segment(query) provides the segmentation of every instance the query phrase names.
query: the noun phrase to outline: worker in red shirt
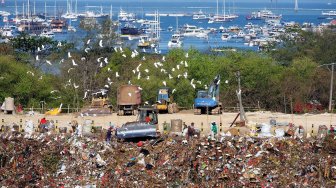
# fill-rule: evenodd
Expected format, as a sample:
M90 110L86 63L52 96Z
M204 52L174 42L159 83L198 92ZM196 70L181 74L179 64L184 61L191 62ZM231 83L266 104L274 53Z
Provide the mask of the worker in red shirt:
M145 117L145 121L146 123L150 123L151 121L151 119L148 115Z
M48 123L47 122L47 121L45 117L43 117L40 121L40 125Z

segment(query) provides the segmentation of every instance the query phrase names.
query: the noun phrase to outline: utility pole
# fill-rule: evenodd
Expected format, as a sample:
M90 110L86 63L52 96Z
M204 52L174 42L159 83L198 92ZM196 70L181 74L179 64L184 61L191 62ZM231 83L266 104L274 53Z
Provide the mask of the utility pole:
M323 66L327 66L331 65L331 73L330 84L330 88L329 103L329 108L328 110L331 114L332 112L332 105L333 89L333 84L334 70L334 66L336 63L332 63L330 64L324 64L319 66L319 67Z
M236 91L237 96L239 101L240 119L242 121L247 121L247 120L244 109L242 104L241 91L240 76L240 71L238 71L237 70L236 75L238 82L238 91Z

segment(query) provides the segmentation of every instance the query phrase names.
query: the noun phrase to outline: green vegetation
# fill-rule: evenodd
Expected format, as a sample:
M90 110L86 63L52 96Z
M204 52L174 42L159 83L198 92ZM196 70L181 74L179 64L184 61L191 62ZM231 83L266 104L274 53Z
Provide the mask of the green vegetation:
M336 33L327 31L322 34L308 33L302 33L299 38L288 40L274 50L264 53L243 51L239 52L227 52L212 54L205 54L191 48L188 52L176 49L165 55L165 61L162 60L163 55L140 54L135 57L131 57L132 51L124 48L122 52L115 52L111 44L116 40L114 35L110 37L112 24L106 20L100 33L104 40L104 47L99 47L99 38L93 39L89 45L85 41L82 49L74 49L71 44L63 43L62 47L56 47L57 43L53 41L40 41L17 39L12 41L11 46L0 44L0 48L7 52L0 54L0 102L7 96L16 97L16 102L22 104L26 107L38 106L40 101L46 101L48 107L56 107L61 103L74 107L88 105L92 92L108 85L109 96L113 104L115 104L118 85L130 83L142 86L142 101L156 102L156 94L158 89L163 86L162 81L166 81L168 87L175 90L173 97L180 106L191 108L197 91L205 88L217 74L221 74L221 100L225 106L237 106L236 92L237 84L235 73L239 70L241 74L242 96L244 105L250 107L259 107L271 110L284 111L285 107L289 111L291 102L305 102L315 99L327 107L329 94L330 72L325 68L318 67L320 64L336 62ZM49 45L48 52L36 52L37 47L42 44ZM161 62L163 66L156 68L153 63ZM89 90L88 99L83 99L84 93ZM195 90L190 83L193 78L196 85ZM52 61L52 66L45 64L46 60ZM37 61L35 56L41 54L41 60ZM86 47L90 47L89 52L83 52ZM72 59L79 65L72 66ZM66 53L71 50L71 59ZM188 75L186 79L183 75L186 71ZM136 70L139 65L140 75ZM103 61L106 56L108 64ZM19 45L27 42L32 44ZM117 71L120 77L115 77ZM55 89L58 92L50 92Z

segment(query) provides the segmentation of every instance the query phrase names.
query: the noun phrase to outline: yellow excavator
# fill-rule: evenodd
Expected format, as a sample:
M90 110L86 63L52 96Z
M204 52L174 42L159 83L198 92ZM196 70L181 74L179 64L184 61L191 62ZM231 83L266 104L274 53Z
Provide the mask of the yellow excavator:
M159 113L161 112L165 113L169 113L170 114L178 112L178 108L177 104L173 102L173 97L172 97L170 89L167 87L162 87L164 88L160 88L158 91L157 101L155 105L154 104L155 109L157 109Z

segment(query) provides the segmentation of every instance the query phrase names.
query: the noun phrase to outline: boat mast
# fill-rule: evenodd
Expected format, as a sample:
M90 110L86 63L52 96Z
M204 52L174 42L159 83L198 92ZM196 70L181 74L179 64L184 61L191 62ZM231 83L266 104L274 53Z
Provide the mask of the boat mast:
M216 16L218 16L219 15L218 10L218 0L217 1L217 5L216 8L217 6L216 11Z
M224 17L224 21L226 21L226 9L225 11L226 7L226 2L227 1L223 0L223 9L224 13L223 11Z
M25 16L25 5L23 1L22 15L22 18L26 17Z
M46 4L46 0L45 0L45 4L44 11L45 20L47 20L47 15Z
M298 0L295 0L295 8L294 9L296 13L298 10Z
M110 18L112 22L113 20L113 7L111 3L110 8Z
M77 6L78 6L77 2L78 4L77 0L76 0L75 5L75 13L77 17L78 12L77 11Z
M34 0L34 4L33 15L36 15L36 7L35 4L36 6L36 1Z
M17 23L18 18L18 14L17 5L17 0L15 0L15 19Z
M56 0L55 0L54 5L54 17L56 20Z
M29 20L30 17L30 1L28 0L27 5L27 14Z

